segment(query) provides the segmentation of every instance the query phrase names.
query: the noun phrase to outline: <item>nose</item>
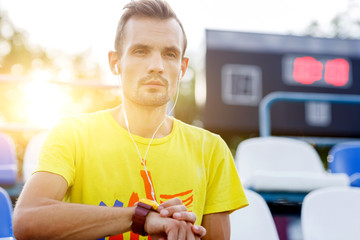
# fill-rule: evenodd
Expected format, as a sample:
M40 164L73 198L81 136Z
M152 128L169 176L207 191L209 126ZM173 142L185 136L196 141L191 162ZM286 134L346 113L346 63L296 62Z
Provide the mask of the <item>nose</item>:
M149 67L148 68L148 72L151 73L156 73L160 74L163 73L164 69L163 61L162 56L160 53L153 53L150 59Z

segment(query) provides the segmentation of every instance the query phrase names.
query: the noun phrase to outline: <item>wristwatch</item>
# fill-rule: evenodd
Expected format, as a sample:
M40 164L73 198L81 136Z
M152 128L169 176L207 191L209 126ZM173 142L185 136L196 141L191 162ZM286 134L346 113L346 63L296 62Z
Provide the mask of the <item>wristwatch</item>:
M148 235L144 228L146 217L151 210L156 210L158 206L159 205L155 202L148 199L141 199L138 203L138 205L136 206L134 215L132 217L132 223L131 230L135 233L143 236L147 236Z

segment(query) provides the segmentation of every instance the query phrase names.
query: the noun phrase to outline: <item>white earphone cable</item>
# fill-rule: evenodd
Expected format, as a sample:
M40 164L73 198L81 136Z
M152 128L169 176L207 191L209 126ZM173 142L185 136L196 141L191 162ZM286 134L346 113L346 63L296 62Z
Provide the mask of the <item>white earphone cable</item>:
M167 116L165 116L165 117L161 123L159 125L152 136L152 137L147 147L147 149L145 153L144 158L142 158L138 147L130 131L129 126L128 120L124 104L123 106L123 110L124 114L125 124L127 128L129 135L135 146L138 154L142 163L143 164L146 175L151 187L151 194L154 201L156 202L154 188L151 180L148 174L148 172L146 166L146 157L148 153L150 146L156 134L165 121ZM180 81L178 83L177 92L174 104L170 111L169 111L168 115L170 115L174 109L176 105L178 98L179 95ZM120 76L117 71L117 69L116 68L117 77L118 75L119 86L120 88L121 83ZM182 70L180 73L179 80L182 73Z

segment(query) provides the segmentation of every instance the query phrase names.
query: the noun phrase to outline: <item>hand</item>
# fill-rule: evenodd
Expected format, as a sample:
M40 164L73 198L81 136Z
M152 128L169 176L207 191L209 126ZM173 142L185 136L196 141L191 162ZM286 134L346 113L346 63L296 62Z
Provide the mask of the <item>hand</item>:
M174 198L172 199L167 201L159 205L158 209L157 209L160 214L160 216L165 217L171 217L177 220L187 222L192 224L191 228L194 234L199 237L201 238L205 236L206 232L205 228L201 226L197 226L193 225L195 223L196 219L196 214L192 212L188 212L186 206L184 206L180 198Z
M146 232L150 235L153 240L200 240L200 236L193 232L193 227L197 228L200 226L195 226L191 223L184 221L166 217L161 217L158 213L154 212L150 212L147 217L144 228Z

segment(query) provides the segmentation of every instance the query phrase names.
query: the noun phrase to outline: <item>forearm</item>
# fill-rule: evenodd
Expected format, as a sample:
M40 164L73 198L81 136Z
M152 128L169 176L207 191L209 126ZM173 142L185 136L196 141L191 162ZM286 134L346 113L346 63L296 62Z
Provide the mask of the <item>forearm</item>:
M131 218L134 212L134 207L128 208L103 207L97 206L69 203L65 203L54 200L46 200L37 206L25 207L17 206L14 212L13 218L14 226L14 232L16 239L96 239L111 235L116 235L130 230L132 221Z
M132 223L132 217L135 211L135 207L111 207L88 205L62 202L68 188L66 180L61 176L46 172L37 172L26 183L16 205L13 216L13 227L15 236L17 240L30 239L96 239L119 234L130 231ZM196 218L191 220L193 218L185 213L179 215L184 215L177 220L165 216L161 217L159 213L151 212L146 219L146 231L156 239L159 237L170 239L176 239L177 233L187 233L192 240L195 234L202 237L205 233L205 229L201 228L197 229L186 221L194 222ZM170 201L162 207L167 207L179 204ZM181 208L177 210L170 208L168 210L181 212L185 209Z
M202 225L207 231L206 235L201 239L206 240L211 240L215 239L220 240L229 240L230 238L230 224L229 213L227 212L219 212L221 213L208 214L203 216Z

